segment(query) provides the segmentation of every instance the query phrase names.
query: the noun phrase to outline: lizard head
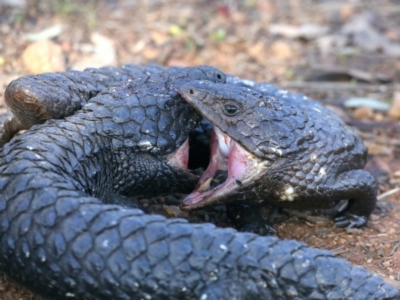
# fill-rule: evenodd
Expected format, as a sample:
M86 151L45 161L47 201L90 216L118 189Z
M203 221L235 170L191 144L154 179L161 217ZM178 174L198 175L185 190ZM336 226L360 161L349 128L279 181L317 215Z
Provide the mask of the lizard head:
M284 154L294 140L293 133L289 124L283 124L284 119L290 115L296 115L296 111L291 107L282 107L281 102L250 89L226 84L220 84L207 81L193 81L182 86L179 91L184 99L198 111L201 115L212 123L214 128L211 138L211 156L209 165L203 174L196 188L184 201L181 205L182 210L191 210L213 205L224 204L232 200L258 201L254 198L254 187L261 180L271 163Z

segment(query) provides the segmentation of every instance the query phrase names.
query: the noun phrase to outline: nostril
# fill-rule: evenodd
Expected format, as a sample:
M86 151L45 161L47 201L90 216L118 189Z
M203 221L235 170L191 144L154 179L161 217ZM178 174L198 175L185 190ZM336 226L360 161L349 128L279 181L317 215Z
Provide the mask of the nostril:
M194 90L192 89L190 89L189 92L190 94L194 94Z

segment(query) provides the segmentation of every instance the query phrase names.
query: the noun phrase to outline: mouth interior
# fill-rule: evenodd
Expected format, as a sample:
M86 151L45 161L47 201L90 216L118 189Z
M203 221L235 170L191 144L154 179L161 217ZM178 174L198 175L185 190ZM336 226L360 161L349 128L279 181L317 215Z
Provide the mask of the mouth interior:
M251 163L248 156L248 152L218 128L214 126L210 142L211 153L209 165L201 177L194 191L186 197L180 207L183 210L190 210L223 202L229 195L232 191L237 189L241 186L246 170Z

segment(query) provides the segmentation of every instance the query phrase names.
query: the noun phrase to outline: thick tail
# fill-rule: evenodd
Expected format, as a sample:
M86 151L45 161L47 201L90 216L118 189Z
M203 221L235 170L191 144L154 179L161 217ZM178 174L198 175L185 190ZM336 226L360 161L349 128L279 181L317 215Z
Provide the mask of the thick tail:
M39 177L33 173L28 175L28 171L46 165L38 157L36 161L19 159L1 170L0 181L1 192L0 197L0 267L17 281L52 299L369 299L400 299L400 292L385 282L381 278L336 257L328 251L311 248L297 241L258 236L250 233L239 233L232 229L220 229L211 224L189 224L183 219L169 219L156 215L147 215L137 209L127 209L114 205L106 205L76 189L73 183L50 169ZM13 176L12 170L20 172L25 175Z

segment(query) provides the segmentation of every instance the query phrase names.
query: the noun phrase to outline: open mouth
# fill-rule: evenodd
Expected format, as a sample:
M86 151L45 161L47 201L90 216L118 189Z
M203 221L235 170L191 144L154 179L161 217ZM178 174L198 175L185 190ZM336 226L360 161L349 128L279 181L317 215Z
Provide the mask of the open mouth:
M193 210L207 206L214 205L224 202L241 187L246 179L247 170L256 163L252 155L219 129L215 125L210 142L211 153L209 165L201 177L194 191L186 197L180 207L183 210Z
M178 169L187 170L188 170L189 160L189 138L187 138L183 144L173 153L169 156L168 160L168 164L173 167Z

